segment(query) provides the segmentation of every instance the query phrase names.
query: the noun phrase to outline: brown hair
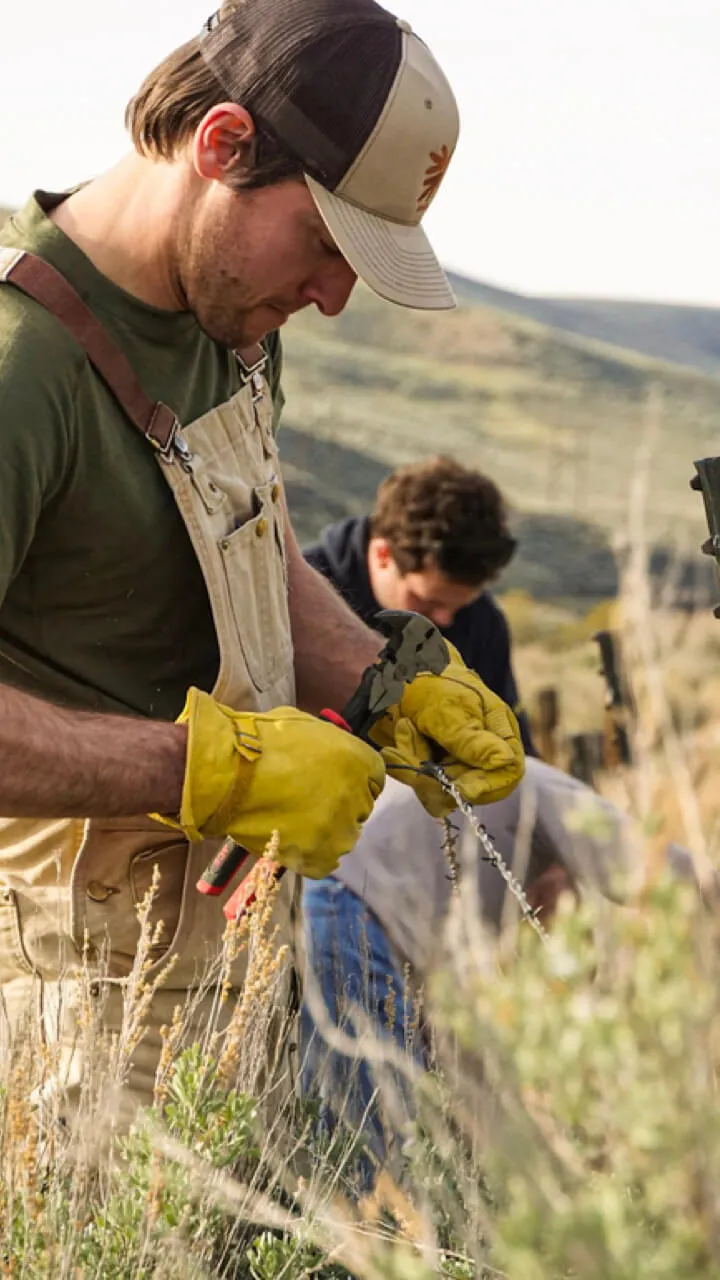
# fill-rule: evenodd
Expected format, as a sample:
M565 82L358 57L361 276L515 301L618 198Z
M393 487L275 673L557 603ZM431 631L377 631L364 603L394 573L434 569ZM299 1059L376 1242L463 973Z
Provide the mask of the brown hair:
M146 157L173 160L184 146L190 142L201 120L212 107L228 99L228 95L202 57L199 38L194 38L171 53L147 76L126 108L125 121L136 150ZM290 178L298 178L303 174L300 162L284 149L269 130L255 120L256 129L251 156L238 157L237 169L228 177L228 184L237 189L266 186Z
M440 456L423 462L409 465L393 473L380 485L370 523L371 536L386 538L394 561L402 574L419 571L432 565L454 581L473 586L481 585L496 575L512 558L517 544L508 531L507 511L501 492L492 480L478 471L470 470L451 458Z

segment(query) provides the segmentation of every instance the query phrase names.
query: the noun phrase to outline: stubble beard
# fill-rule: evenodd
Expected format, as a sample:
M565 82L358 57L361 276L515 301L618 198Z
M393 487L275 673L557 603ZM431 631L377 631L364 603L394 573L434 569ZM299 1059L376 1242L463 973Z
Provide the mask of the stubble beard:
M220 345L229 349L239 349L264 336L252 332L251 306L242 307L242 285L236 278L222 271L211 276L207 270L202 270L198 273L188 273L187 290L188 305L200 326L208 337Z
M176 268L181 291L187 308L195 317L201 328L211 340L230 350L242 349L262 336L251 331L253 304L241 275L218 266L219 240L209 229L186 224L179 227L176 238Z

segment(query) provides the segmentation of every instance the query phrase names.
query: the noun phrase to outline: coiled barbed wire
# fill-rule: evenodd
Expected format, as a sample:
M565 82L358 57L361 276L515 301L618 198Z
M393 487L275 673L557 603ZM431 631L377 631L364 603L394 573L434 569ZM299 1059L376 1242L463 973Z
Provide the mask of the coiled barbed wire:
M456 893L459 888L459 870L456 847L459 831L453 824L449 817L441 818L443 832L442 848L448 864L448 879L452 887L452 891Z
M514 876L483 825L475 815L472 805L464 799L460 790L440 765L427 761L419 771L432 777L440 784L445 792L453 798L458 808L468 820L481 845L484 860L490 862L498 871L519 905L523 917L532 927L544 943L548 941L548 934L541 924L525 893L522 885ZM458 882L458 870L455 846L457 831L447 819L443 819L444 835L443 848L449 861L451 882L456 889Z

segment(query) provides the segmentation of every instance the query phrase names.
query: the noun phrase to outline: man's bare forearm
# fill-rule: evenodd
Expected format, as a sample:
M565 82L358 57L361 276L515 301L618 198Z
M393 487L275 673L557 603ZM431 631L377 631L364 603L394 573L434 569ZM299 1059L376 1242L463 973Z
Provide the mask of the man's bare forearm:
M288 559L290 615L295 656L295 669L298 706L314 714L327 707L340 711L356 690L363 672L376 659L384 640L359 620L325 578L305 562L290 530L286 539Z
M178 813L180 806L187 741L185 728L166 722L66 710L0 684L0 814L5 817L123 817L151 812Z

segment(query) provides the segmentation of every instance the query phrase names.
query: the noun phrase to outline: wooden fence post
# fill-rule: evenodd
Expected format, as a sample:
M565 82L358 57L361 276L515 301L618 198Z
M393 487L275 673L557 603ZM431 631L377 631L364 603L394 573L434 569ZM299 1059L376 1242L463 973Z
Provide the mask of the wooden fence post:
M539 690L537 696L536 737L538 750L542 759L549 764L556 765L558 761L558 731L560 720L560 701L557 688L551 686Z

